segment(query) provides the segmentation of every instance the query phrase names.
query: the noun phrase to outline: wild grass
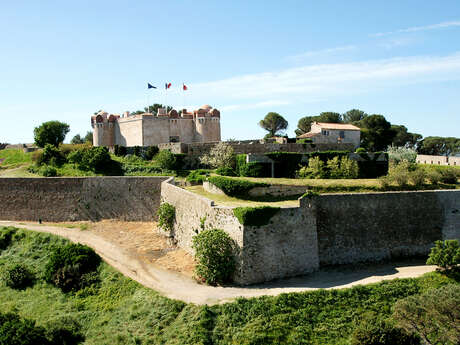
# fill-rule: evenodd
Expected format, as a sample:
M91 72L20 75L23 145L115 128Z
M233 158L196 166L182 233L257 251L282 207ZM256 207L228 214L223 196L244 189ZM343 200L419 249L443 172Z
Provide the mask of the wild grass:
M23 164L29 163L32 161L31 158L32 153L24 153L23 150L19 149L2 149L4 150L0 150L0 159L5 159L2 164L2 166L20 165Z
M390 315L393 304L399 299L451 283L458 283L458 279L450 278L434 272L415 279L402 279L339 290L320 290L311 292L283 294L275 297L265 297L246 299L242 298L230 303L212 306L199 306L169 299L123 276L104 263L100 267L100 287L67 294L41 280L49 254L54 247L65 244L66 240L52 235L18 230L11 245L0 253L0 272L6 264L21 262L29 266L39 279L35 286L19 291L0 285L0 312L15 311L23 317L35 320L40 326L67 316L81 324L86 339L85 344L178 344L325 344L349 344L351 333L363 312L373 311L381 315Z

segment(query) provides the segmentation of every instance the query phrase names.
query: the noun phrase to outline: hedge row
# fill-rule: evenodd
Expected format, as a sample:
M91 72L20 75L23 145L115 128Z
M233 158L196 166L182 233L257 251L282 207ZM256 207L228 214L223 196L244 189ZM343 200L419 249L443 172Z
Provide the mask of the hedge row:
M271 164L263 163L258 163L254 162L248 163L246 161L247 154L240 154L236 156L236 167L235 171L237 176L248 177L271 177Z
M227 196L242 197L246 197L251 189L257 187L265 187L269 184L250 182L252 181L240 180L234 179L221 176L212 176L208 178L209 182L213 184L224 192Z

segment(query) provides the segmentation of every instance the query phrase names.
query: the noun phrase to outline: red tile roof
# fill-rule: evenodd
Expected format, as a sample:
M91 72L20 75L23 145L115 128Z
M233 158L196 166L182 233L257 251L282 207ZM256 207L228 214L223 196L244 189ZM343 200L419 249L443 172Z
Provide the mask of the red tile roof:
M350 124L334 123L323 123L317 122L316 124L322 128L327 129L347 130L360 130L360 128L356 126Z

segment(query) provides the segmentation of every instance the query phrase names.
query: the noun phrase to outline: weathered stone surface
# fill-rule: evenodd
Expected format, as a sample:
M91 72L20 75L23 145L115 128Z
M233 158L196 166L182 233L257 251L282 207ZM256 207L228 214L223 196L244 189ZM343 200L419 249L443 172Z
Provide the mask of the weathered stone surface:
M113 219L136 221L151 221L156 217L156 213L160 200L160 189L161 183L167 177L83 177L81 178L0 178L0 219L7 220L36 220L40 218L44 221L67 221Z

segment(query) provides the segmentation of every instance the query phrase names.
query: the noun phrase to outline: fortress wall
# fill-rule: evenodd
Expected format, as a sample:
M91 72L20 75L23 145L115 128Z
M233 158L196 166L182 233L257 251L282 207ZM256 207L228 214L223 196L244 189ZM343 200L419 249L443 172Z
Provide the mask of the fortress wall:
M36 221L39 217L44 221L71 221L90 220L95 221L103 219L117 219L131 221L151 221L155 219L160 200L160 186L165 177L86 177L82 178L0 178L0 220L23 220Z
M117 124L115 131L115 145L126 146L130 147L133 146L143 146L143 138L142 131L143 133L142 124L142 118L132 116L134 117L118 119Z
M421 255L427 255L435 240L460 238L460 191L421 191L419 192L396 192L382 193L336 194L322 195L316 199L319 258L321 265L342 264L364 261L373 261L398 257Z
M168 143L170 135L170 127L169 118L165 117L161 118L153 116L144 116L142 123L142 130L143 128L142 136L143 146L149 146L156 145L160 143ZM133 146L132 144L127 146Z

